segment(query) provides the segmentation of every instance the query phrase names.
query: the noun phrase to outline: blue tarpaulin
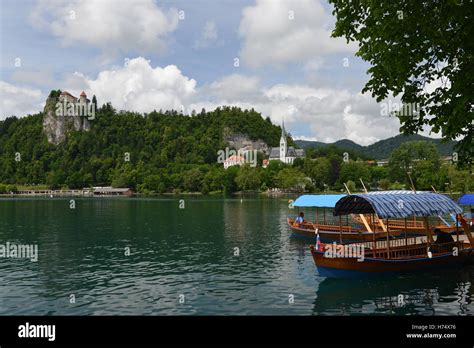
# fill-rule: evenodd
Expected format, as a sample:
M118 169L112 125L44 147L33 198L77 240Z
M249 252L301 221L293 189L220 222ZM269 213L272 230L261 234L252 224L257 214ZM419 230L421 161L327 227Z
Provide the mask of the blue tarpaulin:
M337 201L346 196L345 194L323 194L319 195L303 195L297 198L293 205L293 206L298 207L324 207L331 208L335 207Z
M463 205L474 205L474 194L468 194L470 193L466 194L465 194L459 198L458 203L458 204Z
M372 192L364 194L357 194L349 195L340 199L335 206L334 215L359 214L368 214L375 213L381 218L403 218L417 216L434 216L453 213L461 213L464 211L450 198L441 194L430 192L396 191L381 191L377 192Z

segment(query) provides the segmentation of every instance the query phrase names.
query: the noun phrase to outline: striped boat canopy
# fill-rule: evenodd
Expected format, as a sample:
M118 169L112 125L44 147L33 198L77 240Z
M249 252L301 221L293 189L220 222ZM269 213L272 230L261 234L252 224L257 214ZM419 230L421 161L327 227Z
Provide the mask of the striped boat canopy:
M463 205L474 205L474 194L471 194L467 193L460 197L458 201L458 204Z
M334 208L337 202L342 198L346 196L345 194L323 194L319 195L303 195L297 198L293 204L293 206L300 207L321 207Z
M361 214L368 214L375 213L381 218L403 218L417 216L434 216L452 213L461 213L464 211L453 200L446 196L441 194L430 192L396 191L379 191L362 194L357 194L349 195L340 199L335 205L334 215Z

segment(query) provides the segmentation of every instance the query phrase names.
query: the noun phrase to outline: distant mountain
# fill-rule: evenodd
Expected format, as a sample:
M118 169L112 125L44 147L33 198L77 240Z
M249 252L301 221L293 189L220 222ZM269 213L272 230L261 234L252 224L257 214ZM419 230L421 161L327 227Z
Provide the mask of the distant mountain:
M339 140L334 143L333 144L338 147L359 152L364 153L364 147L350 140L346 139L341 139L343 140Z
M333 145L342 149L357 151L371 158L378 159L385 159L389 157L392 151L398 148L402 143L410 141L420 141L420 140L432 142L437 146L438 150L442 156L448 156L452 154L454 146L457 142L453 141L450 141L442 143L440 139L435 139L416 134L417 135L397 135L397 136L382 140L368 146L362 146L350 140L346 139L339 140L333 143L327 143L315 141L295 140L295 143L302 148L320 148L326 146Z

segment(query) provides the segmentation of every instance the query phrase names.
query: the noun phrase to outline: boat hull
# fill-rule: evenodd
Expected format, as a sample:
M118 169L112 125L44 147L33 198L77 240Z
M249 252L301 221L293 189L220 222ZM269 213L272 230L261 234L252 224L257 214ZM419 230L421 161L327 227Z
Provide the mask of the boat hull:
M339 278L366 277L381 275L430 269L431 268L438 268L447 266L471 264L474 263L474 248L467 248L460 251L459 255L455 256L451 253L446 253L432 256L431 258L427 257L422 257L403 259L364 258L362 262L355 258L333 258L325 257L323 251L318 251L312 245L310 249L319 274L326 277Z
M320 241L324 243L341 242L341 234L342 236L342 240L344 244L350 243L361 242L369 242L373 241L374 237L372 232L354 230L350 232L348 231L344 231L341 233L337 231L330 231L324 230L324 227L321 227L317 230L320 237ZM316 234L314 229L302 228L297 227L292 225L289 218L287 220L288 225L292 232L294 236L300 238L310 241L316 241ZM375 232L375 240L382 240L386 239L386 232L379 231L381 232ZM391 237L398 237L405 236L401 234L401 233L391 232ZM419 235L417 234L406 234L408 236Z

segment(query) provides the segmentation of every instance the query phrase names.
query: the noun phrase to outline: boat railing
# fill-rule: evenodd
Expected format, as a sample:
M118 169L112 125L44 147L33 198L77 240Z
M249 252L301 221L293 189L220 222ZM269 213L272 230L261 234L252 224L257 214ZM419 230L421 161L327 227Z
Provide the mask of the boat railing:
M332 232L339 232L342 228L342 232L358 232L362 230L362 226L356 223L350 224L343 224L342 226L334 221L328 220L322 223L321 222L317 223L307 220L299 227L305 229L310 229L314 230L317 228L321 230ZM289 223L293 226L294 219L289 218Z
M466 244L462 241L456 241L445 243L438 243L440 244L433 243L429 245L425 242L401 246L393 246L391 245L389 250L387 250L386 245L375 249L371 248L367 250L366 257L372 257L388 259L403 259L426 255L428 258L428 251L430 251L433 255L454 252L455 248L460 251L466 248ZM397 240L397 242L401 242L405 240Z
M405 225L407 228L414 229L421 229L425 228L425 225L423 221L414 220L410 219L402 220L393 219L389 219L388 222L390 227L393 228L405 228ZM366 218L370 225L379 225L380 223L380 219L376 217L375 216L373 220L370 215L366 216ZM352 214L352 218L358 222L362 222L362 221L361 217L355 214ZM383 220L383 223L386 224L386 220Z

